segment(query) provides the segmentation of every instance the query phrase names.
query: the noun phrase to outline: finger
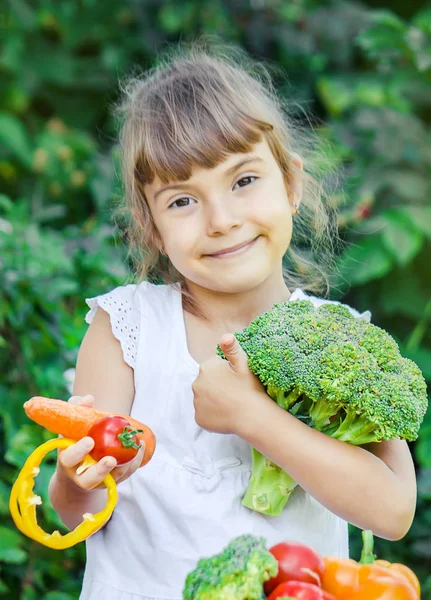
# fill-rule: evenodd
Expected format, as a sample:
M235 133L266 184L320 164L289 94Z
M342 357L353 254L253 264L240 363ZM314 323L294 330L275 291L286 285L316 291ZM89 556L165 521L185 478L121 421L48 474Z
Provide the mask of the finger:
M99 487L104 487L103 481L108 473L110 473L115 467L117 463L116 459L111 456L105 456L95 465L91 467L82 474L77 477L77 481L80 487L84 489L89 490Z
M117 472L115 478L117 484L122 482L136 471L139 467L142 461L145 449L145 442L142 442L142 445L137 454L132 461L125 466L124 471L121 471L117 476Z
M85 457L93 448L95 443L92 437L87 436L79 440L79 441L58 453L58 460L61 466L65 468L70 468L74 467L80 463Z
M144 456L146 445L144 441L142 441L142 445L133 461L131 466L132 472L135 472L140 466L142 462L142 460Z
M71 396L68 401L69 403L79 405L89 406L93 406L95 400L94 396L89 394L90 395L80 396Z
M113 474L116 483L119 483L126 479L129 475L130 469L133 462L134 461L129 461L129 462L123 465L118 466Z

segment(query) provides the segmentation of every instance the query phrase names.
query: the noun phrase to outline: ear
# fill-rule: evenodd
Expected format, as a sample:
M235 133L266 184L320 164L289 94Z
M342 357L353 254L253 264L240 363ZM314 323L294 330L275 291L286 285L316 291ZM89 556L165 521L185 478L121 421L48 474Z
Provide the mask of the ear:
M299 208L300 203L301 203L303 191L302 178L300 171L303 171L303 162L301 158L298 153L292 153L292 162L295 167L293 175L293 182L292 189L293 193L289 199L289 200L292 205L294 201Z

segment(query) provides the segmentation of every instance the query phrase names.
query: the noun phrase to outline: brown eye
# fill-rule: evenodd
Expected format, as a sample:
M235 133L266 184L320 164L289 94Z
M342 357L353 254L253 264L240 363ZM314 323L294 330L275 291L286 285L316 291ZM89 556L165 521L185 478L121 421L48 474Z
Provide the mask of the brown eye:
M242 178L237 182L237 184L236 185L243 181L253 179L258 179L257 177L253 176L247 176ZM247 187L242 185L241 185L240 187Z
M183 202L181 201L190 200L188 199L192 200L192 199L188 197L183 197L185 198L181 198L174 201L168 208L170 208L175 204L178 202ZM185 205L186 207L189 205ZM181 208L181 207L182 206L178 207Z

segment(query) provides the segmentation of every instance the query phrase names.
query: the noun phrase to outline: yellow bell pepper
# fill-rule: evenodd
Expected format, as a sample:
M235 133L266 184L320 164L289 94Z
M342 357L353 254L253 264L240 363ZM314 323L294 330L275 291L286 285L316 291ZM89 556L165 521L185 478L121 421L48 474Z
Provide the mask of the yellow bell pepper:
M95 514L87 513L83 515L83 521L72 531L63 536L57 529L51 534L44 531L37 523L36 506L42 503L41 498L33 493L34 479L39 473L39 466L46 454L56 448L63 449L77 442L75 440L64 438L55 438L42 444L32 452L26 461L14 484L10 495L9 508L13 519L18 529L30 538L52 549L63 549L68 548L84 540L101 528L109 519L116 505L118 497L115 481L110 473L106 475L104 482L108 491L108 500L106 506L99 512ZM86 466L97 463L88 454L84 461Z

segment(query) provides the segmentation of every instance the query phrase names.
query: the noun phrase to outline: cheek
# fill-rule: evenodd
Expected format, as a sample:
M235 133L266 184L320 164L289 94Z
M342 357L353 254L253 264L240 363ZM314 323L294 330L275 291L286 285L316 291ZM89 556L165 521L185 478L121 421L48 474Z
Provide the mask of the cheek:
M165 227L165 238L167 247L172 249L172 254L175 254L176 260L182 262L188 259L193 252L195 252L196 246L199 239L194 227L194 224L188 223L187 226L176 224Z
M260 209L255 212L255 221L261 226L262 232L267 234L270 239L274 242L284 244L290 241L292 233L292 216L290 207L287 196L278 190L275 190L265 206L265 210Z

